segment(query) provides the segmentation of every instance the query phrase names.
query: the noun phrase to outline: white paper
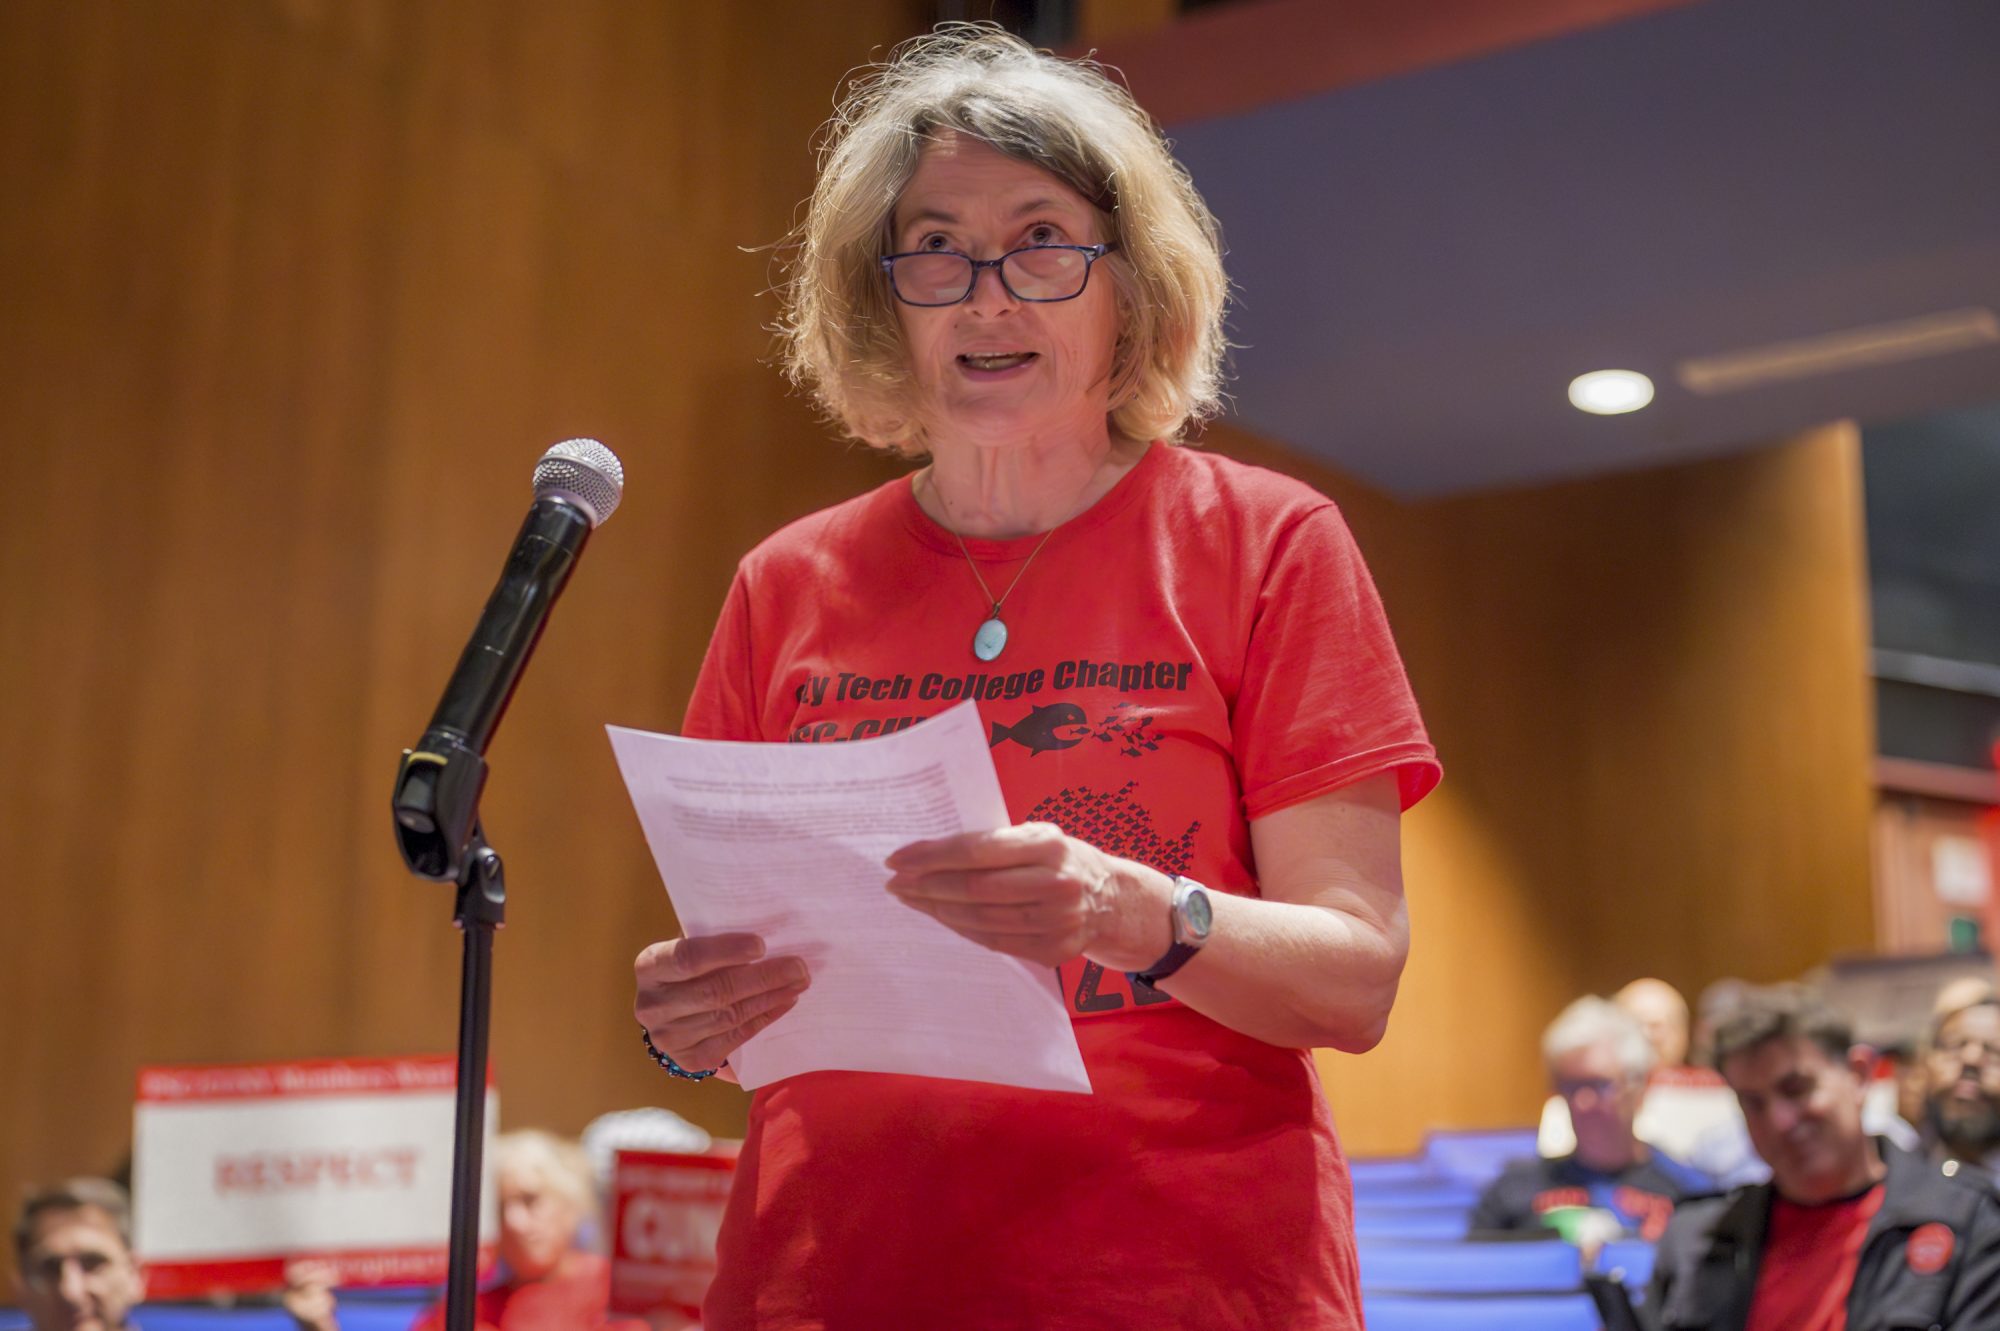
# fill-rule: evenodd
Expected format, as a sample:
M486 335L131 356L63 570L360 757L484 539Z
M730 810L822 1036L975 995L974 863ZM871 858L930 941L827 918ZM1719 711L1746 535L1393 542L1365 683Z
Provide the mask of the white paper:
M1086 1093L1091 1089L1053 970L983 948L896 899L887 890L886 856L913 841L999 828L1009 822L976 707L965 702L905 731L853 743L715 743L607 726L615 754L679 920L688 937L747 931L764 937L769 956L798 955L808 963L813 981L793 1010L729 1056L739 1082L752 1089L804 1072L835 1069L909 1074Z

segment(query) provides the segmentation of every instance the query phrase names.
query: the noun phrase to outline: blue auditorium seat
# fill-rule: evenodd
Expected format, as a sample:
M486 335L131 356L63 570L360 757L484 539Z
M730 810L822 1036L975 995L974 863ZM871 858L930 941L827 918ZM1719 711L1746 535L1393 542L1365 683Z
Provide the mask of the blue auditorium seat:
M1358 1238L1426 1240L1460 1240L1467 1236L1467 1216L1458 1210L1434 1208L1356 1208L1354 1220Z
M133 1311L133 1320L147 1331L295 1331L295 1324L280 1308L264 1307L221 1308L203 1304L142 1304ZM340 1313L344 1326L346 1310L343 1306Z
M1356 1183L1353 1194L1356 1206L1403 1208L1453 1208L1468 1215L1481 1195L1482 1189L1448 1179L1396 1183Z
M1517 1158L1534 1156L1537 1152L1537 1132L1532 1128L1472 1131L1448 1130L1434 1131L1427 1136L1420 1158L1437 1174L1474 1186L1482 1186L1497 1177L1507 1162Z
M1439 1294L1554 1293L1580 1291L1583 1273L1578 1249L1561 1241L1488 1242L1398 1240L1361 1236L1357 1245L1363 1291Z
M1402 1157L1353 1159L1348 1162L1351 1180L1357 1190L1366 1186L1382 1184L1406 1184L1438 1181L1443 1177L1424 1158Z
M146 1331L296 1331L296 1325L280 1308L268 1306L221 1308L200 1304L144 1304L134 1310L133 1319ZM342 1293L338 1313L342 1331L407 1331L433 1300L423 1300L367 1298L353 1293Z
M432 1300L414 1303L363 1303L343 1298L338 1313L342 1331L407 1331L431 1305Z
M1600 1321L1593 1302L1587 1294L1458 1296L1405 1294L1372 1295L1363 1291L1363 1311L1369 1331L1600 1331Z

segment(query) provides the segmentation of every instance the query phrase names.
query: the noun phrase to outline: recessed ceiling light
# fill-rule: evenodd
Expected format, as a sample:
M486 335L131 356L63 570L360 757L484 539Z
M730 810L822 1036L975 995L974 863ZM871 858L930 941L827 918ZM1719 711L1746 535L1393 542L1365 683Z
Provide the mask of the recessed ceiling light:
M1579 410L1600 415L1623 414L1641 409L1653 401L1654 386L1648 377L1635 371L1616 369L1607 369L1584 374L1571 381L1568 390L1569 401Z

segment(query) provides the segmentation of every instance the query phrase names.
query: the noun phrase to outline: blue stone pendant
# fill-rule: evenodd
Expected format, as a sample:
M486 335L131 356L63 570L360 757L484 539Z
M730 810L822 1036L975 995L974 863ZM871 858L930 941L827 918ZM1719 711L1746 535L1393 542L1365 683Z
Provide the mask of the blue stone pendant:
M993 661L1001 654L1008 640L1008 629L996 615L983 622L975 633L973 641L973 651L976 657L983 662Z

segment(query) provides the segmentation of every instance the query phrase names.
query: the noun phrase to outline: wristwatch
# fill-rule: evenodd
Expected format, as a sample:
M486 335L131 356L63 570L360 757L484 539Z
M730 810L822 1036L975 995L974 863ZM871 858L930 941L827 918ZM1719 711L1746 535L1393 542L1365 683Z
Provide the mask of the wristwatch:
M1128 973L1128 978L1135 986L1143 984L1150 988L1177 971L1209 940L1212 924L1212 908L1207 889L1191 879L1176 874L1170 916L1172 945L1160 959L1142 971Z

